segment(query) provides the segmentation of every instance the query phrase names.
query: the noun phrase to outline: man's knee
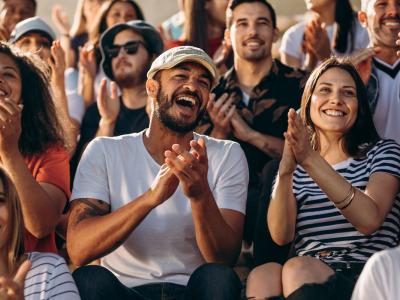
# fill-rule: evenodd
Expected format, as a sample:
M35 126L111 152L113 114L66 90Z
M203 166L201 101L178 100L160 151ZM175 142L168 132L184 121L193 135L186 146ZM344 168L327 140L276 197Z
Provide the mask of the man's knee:
M242 285L239 278L232 268L216 263L209 263L201 266L194 271L189 280L188 285L188 290L194 299L210 299L210 296L215 297L212 299L239 299Z
M72 275L75 281L82 299L107 299L102 296L107 296L111 291L115 291L118 286L122 285L112 272L101 266L90 265L81 267L75 270Z

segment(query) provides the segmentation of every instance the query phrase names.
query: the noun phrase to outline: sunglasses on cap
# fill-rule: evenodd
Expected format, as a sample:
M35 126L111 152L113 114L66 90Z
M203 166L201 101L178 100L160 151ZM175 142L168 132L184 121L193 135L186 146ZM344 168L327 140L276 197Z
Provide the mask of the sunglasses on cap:
M130 41L122 45L113 45L104 49L107 51L105 51L107 55L110 59L112 59L118 56L121 49L122 47L126 53L130 55L132 55L136 54L140 45L143 45L147 50L147 46L144 42L140 41Z

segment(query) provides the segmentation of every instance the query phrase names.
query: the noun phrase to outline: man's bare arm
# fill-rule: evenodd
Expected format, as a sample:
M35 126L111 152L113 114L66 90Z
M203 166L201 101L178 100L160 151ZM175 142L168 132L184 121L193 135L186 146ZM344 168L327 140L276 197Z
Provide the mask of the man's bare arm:
M112 212L109 204L97 199L77 199L73 201L69 221L67 235L67 249L73 263L77 265L84 265L111 252L120 246L128 237L131 233L153 209L171 197L176 190L179 182L175 176L166 165L163 165L149 190L142 195L134 199L127 204Z
M120 246L154 207L148 199L148 195L146 193L130 203L122 207L115 211L110 212L110 206L105 202L95 199L77 199L72 204L67 233L67 249L72 261L76 265L84 265L111 252Z

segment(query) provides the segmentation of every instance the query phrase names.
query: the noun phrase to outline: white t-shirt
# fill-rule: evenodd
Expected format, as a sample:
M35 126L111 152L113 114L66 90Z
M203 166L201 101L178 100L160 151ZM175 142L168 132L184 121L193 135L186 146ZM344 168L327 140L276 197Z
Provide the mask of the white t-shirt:
M376 58L373 58L372 74L376 79L377 91L372 104L374 113L373 114L373 118L375 126L380 136L387 139L393 139L398 143L400 143L400 58L394 65L390 65Z
M67 97L68 105L68 109L70 117L81 123L85 112L85 105L82 96L78 92L78 80L79 74L77 70L73 68L67 68L64 73L65 75L65 89Z
M25 279L24 294L25 300L45 300L49 299L66 300L81 300L75 283L63 258L57 255L50 253L44 253L32 252L27 255L32 264L30 269L27 274Z
M281 55L286 54L291 56L301 61L302 68L304 68L305 60L306 56L301 49L303 41L304 32L307 22L308 21L303 21L289 28L283 35L280 50ZM369 43L369 39L368 34L366 29L362 27L357 18L355 21L354 42L353 52L359 49L366 48ZM336 25L331 25L326 27L326 29L331 45ZM350 51L351 47L348 45L348 50L344 53L337 53L335 49L331 49L333 54L341 56L351 54Z
M400 265L400 248L399 246L395 248L382 251L375 254L368 260L357 282L352 296L352 300L396 300L400 299L400 287L399 283Z
M124 285L131 287L154 282L169 282L186 285L190 275L196 268L205 262L198 248L196 241L190 203L183 193L180 186L171 198L151 211L121 246L101 259L101 264L115 274ZM150 187L159 171L160 167L148 152L143 143L143 132L108 138L96 138L89 144L82 157L75 178L71 200L79 198L92 198L101 200L111 205L111 212L127 204L147 191ZM244 153L236 142L215 139L202 135L206 142L208 161L208 183L219 208L230 209L245 213L248 179L248 168ZM195 134L195 140L201 135Z

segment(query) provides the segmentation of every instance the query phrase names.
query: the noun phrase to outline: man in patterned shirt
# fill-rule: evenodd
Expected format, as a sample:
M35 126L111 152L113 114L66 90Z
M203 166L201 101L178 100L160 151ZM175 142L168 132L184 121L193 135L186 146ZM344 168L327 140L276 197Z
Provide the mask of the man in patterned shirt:
M237 140L243 148L249 165L250 180L245 229L245 240L250 243L253 238L254 224L256 219L260 187L261 183L259 177L264 167L270 160L281 156L284 142L283 135L287 128L287 113L290 108L299 108L302 90L301 85L304 74L287 66L272 58L271 49L279 34L276 24L276 15L272 6L266 0L232 0L229 4L227 10L227 28L225 34L225 43L232 48L234 55L234 67L227 71L221 78L214 91L214 101L210 101L207 108L208 113L204 118L198 130L217 138ZM265 229L265 217L263 223Z

